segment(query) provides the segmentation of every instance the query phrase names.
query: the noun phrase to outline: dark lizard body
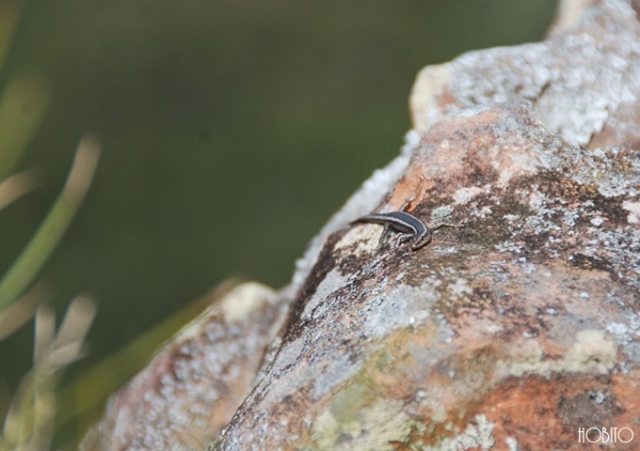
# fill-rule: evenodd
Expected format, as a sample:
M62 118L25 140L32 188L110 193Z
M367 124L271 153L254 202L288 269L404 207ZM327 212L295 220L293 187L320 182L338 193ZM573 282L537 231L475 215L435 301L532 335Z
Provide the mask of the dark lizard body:
M401 211L387 213L375 213L358 218L352 223L374 223L384 225L396 231L410 235L408 239L411 243L413 250L417 250L431 242L432 232L445 225L441 225L430 230L421 220L411 214Z

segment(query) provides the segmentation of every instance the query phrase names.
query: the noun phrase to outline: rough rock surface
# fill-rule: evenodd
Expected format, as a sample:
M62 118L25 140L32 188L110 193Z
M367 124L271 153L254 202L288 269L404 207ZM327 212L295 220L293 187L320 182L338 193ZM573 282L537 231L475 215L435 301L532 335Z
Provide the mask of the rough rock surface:
M580 427L636 426L640 415L639 366L640 230L627 206L637 200L640 183L640 161L634 153L621 150L587 151L572 146L537 123L528 105L516 102L474 108L438 121L422 138L405 173L380 208L395 211L408 202L413 214L435 224L445 220L465 226L438 232L429 247L416 252L407 246L379 245L380 226L369 225L348 226L331 235L297 299L285 333L265 375L231 421L217 449L434 449L507 449L512 442L523 449L579 449L577 434Z
M232 334L225 319L209 330L227 345L197 351L194 364L205 360L230 362L231 350L244 345L244 360L235 367L245 378L228 401L220 387L233 387L227 372L211 366L205 376L215 399L198 419L212 418L206 437L227 426L207 447L216 450L565 450L598 449L615 427L616 451L640 448L640 101L640 3L621 0L564 1L548 39L542 43L468 53L449 63L424 69L418 77L411 99L415 130L409 133L401 156L373 175L312 242L289 287L244 312L259 323L238 322L249 332ZM144 389L118 393L99 429L102 436L91 449L159 449L148 442L163 443L162 449L181 449L175 433L165 433L145 418L149 399L162 399L164 392L151 384ZM371 224L348 225L351 220L370 211L395 211L403 208L432 225L450 223L461 227L439 229L429 246L414 252L410 246L380 241L382 227ZM136 422L136 436L121 447L101 445L129 431ZM137 378L158 380L153 365ZM185 400L210 395L186 388ZM184 387L202 384L188 375L180 379Z
M160 350L151 363L111 399L103 420L86 438L81 448L87 450L169 450L204 449L207 443L228 421L251 388L267 345L274 339L286 316L286 308L272 289L256 283L248 283L238 287L202 314L179 332L174 339Z

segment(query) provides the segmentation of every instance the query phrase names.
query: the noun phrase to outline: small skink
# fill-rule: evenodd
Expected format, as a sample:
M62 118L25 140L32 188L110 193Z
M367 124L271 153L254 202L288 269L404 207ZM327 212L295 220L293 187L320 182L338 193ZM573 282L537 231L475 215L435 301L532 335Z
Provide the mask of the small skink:
M413 251L419 249L427 244L431 241L432 231L420 220L411 214L401 211L386 213L377 213L366 215L355 220L354 223L360 223L364 222L373 223L384 225L396 231L403 233L410 234L408 239L411 243Z
M408 238L400 241L410 241L413 250L417 250L428 244L431 240L433 231L445 226L451 226L447 224L442 224L430 229L423 221L410 214L403 211L386 213L376 213L363 216L353 221L352 223L374 223L383 225L398 232L409 234Z

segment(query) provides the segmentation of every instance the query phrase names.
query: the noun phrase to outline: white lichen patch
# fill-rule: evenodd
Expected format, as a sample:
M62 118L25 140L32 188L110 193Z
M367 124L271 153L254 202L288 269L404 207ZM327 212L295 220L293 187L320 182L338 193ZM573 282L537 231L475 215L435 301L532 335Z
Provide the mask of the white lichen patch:
M350 450L369 451L391 451L395 449L393 442L406 442L409 438L411 431L411 418L403 411L403 401L392 399L378 399L369 406L359 408L355 414L341 415L334 406L326 409L316 417L312 427L312 437L314 444L310 449L344 451Z
M336 252L346 248L353 247L355 250L351 252L351 255L358 257L366 253L374 252L378 247L384 229L381 225L375 224L363 224L355 224L350 231L344 235L340 241L336 244L335 249Z
M436 224L441 223L450 216L454 209L453 205L443 205L433 209L431 213L431 220L432 224Z
M334 268L327 274L317 287L314 294L308 301L305 306L302 316L303 319L311 317L317 317L322 315L329 307L327 300L330 294L346 285L348 282L348 278L342 275L340 270Z
M338 441L342 433L341 426L328 408L315 418L312 427L312 438L315 443L314 449L325 450L333 449Z
M370 337L380 339L385 338L393 331L411 326L416 327L424 323L426 319L430 317L433 304L438 300L439 296L435 290L435 286L427 282L419 287L413 287L406 285L402 285L381 296L371 298L367 305L367 318L364 328Z
M496 365L502 377L513 376L521 376L527 373L540 371L543 372L547 370L542 368L544 353L541 345L534 339L527 339L513 343L509 350L509 361L498 361Z
M419 451L452 451L481 450L485 451L491 449L495 444L495 439L493 435L494 423L490 422L484 414L479 414L475 416L475 424L471 423L462 432L458 432L455 436L442 439L435 445L429 446L419 443L411 445L412 449Z
M455 280L455 282L448 285L448 290L455 296L459 297L473 293L473 289L467 280L459 278Z
M628 326L622 323L617 322L613 322L607 325L607 331L615 338L618 343L623 345L628 343L632 340L630 336L630 330Z
M248 283L240 286L223 299L219 305L223 312L225 321L228 323L240 322L265 304L272 304L276 301L276 296L274 291L264 285L256 283Z
M627 222L631 224L636 224L640 223L640 202L623 201L622 206L625 210L629 211L629 214L627 218Z
M547 199L547 196L536 189L535 189L530 192L528 205L532 210L536 211L542 207L545 203Z
M496 365L498 377L503 378L513 376L521 376L525 374L536 374L545 376L560 372L583 373L590 372L605 373L611 370L616 362L617 352L617 345L611 336L600 330L589 329L577 332L574 342L560 359L546 359L542 346L534 338L512 344L509 350L510 355L508 359L499 360Z
M482 187L463 187L458 189L452 196L456 205L465 205L478 195L484 193L490 192L489 186Z
M499 173L499 177L497 182L497 186L502 188L507 187L511 179L518 176L523 176L537 173L539 169L548 167L547 162L538 154L532 151L526 151L518 149L512 149L509 155L508 161L502 161L498 158L494 163L494 167Z
M624 196L636 196L640 185L640 161L620 155L622 149L616 148L607 148L601 157L600 153L595 151L587 153L576 148L566 154L572 154L571 159L581 162L576 171L571 173L571 178L581 185L597 185L598 193L609 198ZM564 162L560 153L558 163L563 166L570 163L567 158ZM626 168L623 173L620 167L623 160ZM570 155L564 155L565 158Z
M563 359L562 365L554 370L559 371L581 372L595 369L601 372L605 372L611 369L616 362L617 350L617 346L614 340L602 330L585 330L579 331L576 335L576 342L568 351Z
M519 451L519 444L516 438L512 437L506 437L505 439L505 443L508 447L508 451Z

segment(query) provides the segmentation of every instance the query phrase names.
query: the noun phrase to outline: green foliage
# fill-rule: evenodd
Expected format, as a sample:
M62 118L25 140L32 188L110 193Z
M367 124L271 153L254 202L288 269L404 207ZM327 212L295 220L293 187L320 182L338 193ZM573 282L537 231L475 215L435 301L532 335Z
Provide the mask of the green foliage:
M0 441L0 451L43 451L50 449L57 410L56 395L61 370L83 356L86 335L95 315L96 309L92 301L83 297L76 298L70 304L60 327L56 329L54 310L42 304L49 296L45 285L36 283L40 271L56 248L82 202L93 177L99 154L99 145L91 138L84 138L81 142L65 186L35 234L0 281L0 340L4 339L35 315L35 337L33 367L23 378L6 411ZM41 122L49 102L48 90L44 81L32 76L16 76L11 79L0 97L0 210L29 191L35 184L33 172L11 175ZM19 9L15 3L0 2L0 70L18 21Z

